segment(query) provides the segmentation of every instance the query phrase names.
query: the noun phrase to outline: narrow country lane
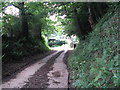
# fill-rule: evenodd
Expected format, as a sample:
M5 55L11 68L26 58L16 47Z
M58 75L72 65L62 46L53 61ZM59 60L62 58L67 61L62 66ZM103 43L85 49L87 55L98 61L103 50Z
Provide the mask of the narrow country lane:
M58 0L52 1L54 0L1 0L0 21L0 56L0 74L0 90L76 90L94 88L100 88L98 89L107 88L112 88L116 90L120 88L120 53L119 45L120 17L120 5L119 0L104 0L106 2L100 2L101 0L97 2L95 0L62 0L62 2ZM93 1L89 3L88 1Z
M24 70L17 74L16 78L12 79L11 79L8 81L2 84L2 86L3 90L6 88L47 88L45 89L50 88L68 88L68 75L67 66L64 62L64 60L63 60L66 55L66 53L69 51L67 50L63 51L57 51L54 53L45 57L41 60L40 60L34 64L33 64L30 66L24 69Z

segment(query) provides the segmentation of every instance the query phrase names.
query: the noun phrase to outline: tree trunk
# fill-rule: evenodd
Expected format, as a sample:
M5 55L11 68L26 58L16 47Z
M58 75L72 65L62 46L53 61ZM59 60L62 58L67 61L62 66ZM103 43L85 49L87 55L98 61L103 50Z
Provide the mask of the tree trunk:
M102 9L101 7L102 4L100 3L96 3L96 7L98 12L99 17L102 17L103 13L102 11L103 7Z
M28 36L28 19L27 15L25 11L24 2L21 2L20 5L21 18L22 24L22 35L20 36L25 37L27 38Z
M89 16L88 20L92 28L94 27L96 22L96 18L93 12L94 12L91 5L89 3L88 9L89 13Z
M92 31L92 29L88 20L89 19L81 20L78 15L80 14L78 14L76 9L74 9L75 16L74 16L76 20L78 28L77 31L78 35L79 33L79 37L81 40L85 40L85 36L89 34L88 33ZM86 17L87 18L90 16ZM81 18L82 18L82 17L81 16Z
M76 8L74 8L74 15L75 13L74 18L76 20L77 26L77 30L76 33L77 31L78 37L82 40L83 39L82 30L82 25L81 21L78 16L78 14Z

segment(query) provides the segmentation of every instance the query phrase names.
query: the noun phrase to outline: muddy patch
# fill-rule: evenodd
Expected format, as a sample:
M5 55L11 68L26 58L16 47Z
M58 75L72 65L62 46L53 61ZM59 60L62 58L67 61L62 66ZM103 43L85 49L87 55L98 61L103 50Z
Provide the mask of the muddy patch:
M60 77L60 72L58 71L56 71L51 74L55 77Z

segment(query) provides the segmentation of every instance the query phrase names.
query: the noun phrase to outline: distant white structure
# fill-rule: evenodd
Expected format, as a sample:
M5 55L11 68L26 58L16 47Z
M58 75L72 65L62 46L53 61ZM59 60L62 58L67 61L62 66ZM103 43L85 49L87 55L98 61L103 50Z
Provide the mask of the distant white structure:
M67 40L68 45L72 48L74 48L76 46L74 45L78 43L77 36L75 35L71 35L73 36L68 36L66 40Z

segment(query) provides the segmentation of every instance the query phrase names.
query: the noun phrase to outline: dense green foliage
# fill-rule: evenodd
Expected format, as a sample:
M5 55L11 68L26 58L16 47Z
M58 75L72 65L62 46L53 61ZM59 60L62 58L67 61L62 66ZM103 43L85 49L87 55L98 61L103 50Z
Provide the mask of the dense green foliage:
M2 48L3 53L3 57L2 61L5 62L10 61L14 62L12 61L17 61L21 59L21 57L23 57L38 54L36 53L41 53L45 52L49 50L47 46L46 42L43 37L43 40L38 40L40 39L35 40L37 39L30 37L32 38L27 39L23 38L18 39L20 40L16 39L10 39L12 40L8 39L7 40L3 39L2 46L3 50Z
M116 11L116 8L113 8L108 11L108 12L99 22L95 27L93 31L87 36L86 40L82 41L80 41L80 43L74 52L70 59L69 63L72 70L73 70L71 78L74 81L73 86L79 88L77 87L86 88L92 87L103 88L108 88L119 87L120 85L120 66L118 58L119 57L118 42L118 21L119 21L118 14L118 9Z
M48 23L47 21L51 22L48 19L47 14L49 9L46 9L45 5L42 5L45 3L33 3L15 2L3 2L2 5L2 13L3 15L1 19L2 22L0 22L2 26L1 33L0 31L0 36L2 36L2 54L3 58L2 61L5 62L14 61L18 61L23 57L27 56L34 55L37 53L41 53L45 52L49 50L49 48L44 37L43 36L42 32L47 32L48 28L50 31L51 27L51 26L46 23ZM6 9L10 6L13 7L19 10L19 14L18 15L10 14L6 13Z
M58 15L66 15L64 20L61 20L62 25L66 27L64 27L65 30L65 34L66 32L69 36L73 35L77 35L77 37L80 37L78 38L84 40L86 35L88 35L88 33L92 31L93 26L98 22L97 20L101 18L106 12L110 6L108 6L112 4L108 3L100 3L88 2L90 3L86 2L82 2L84 3L79 2L75 3L76 2L63 2L65 3L61 2L63 3L55 3L54 7L55 6L56 8L55 9L58 13ZM104 7L104 9L100 8L103 7Z
M95 3L84 3L64 2L60 2L62 3L54 2L49 3L45 2L41 3L42 2L27 2L29 3L23 2L2 2L2 17L1 21L2 28L0 33L3 38L3 61L7 60L7 58L10 59L18 58L21 57L33 54L33 53L40 52L48 50L48 48L43 39L43 36L47 36L45 37L49 38L50 34L54 33L57 35L62 35L64 31L65 32L69 35L76 35L80 38L82 39L85 38L86 34L92 30L88 19L89 17L89 13L93 13L89 11L89 9L95 13L100 13L101 11L101 15L105 13L103 12L106 12L99 8L103 5L105 6L108 4L104 3L101 3L100 6L97 2L97 6ZM19 14L17 15L14 14L14 11L10 11L13 13L11 14L6 13L6 9L11 6L19 10ZM57 21L53 20L53 22L50 18L51 15L55 15L56 14ZM100 15L98 14L97 14L93 16L100 19ZM65 15L64 19L60 18L60 16L62 16ZM95 11L94 8L97 8ZM104 8L107 9L107 7Z

